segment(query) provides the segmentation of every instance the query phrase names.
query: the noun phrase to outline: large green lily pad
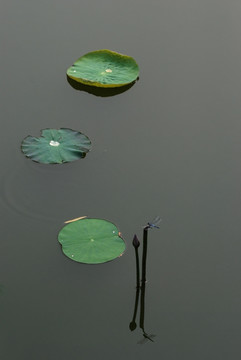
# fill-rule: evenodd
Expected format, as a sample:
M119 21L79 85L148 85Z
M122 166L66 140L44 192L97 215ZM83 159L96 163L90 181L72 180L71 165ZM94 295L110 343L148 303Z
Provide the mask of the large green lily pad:
M58 240L62 246L63 253L73 261L89 264L98 264L110 261L122 255L125 249L125 244L117 227L112 223L108 221L100 219L94 219L89 218L85 219L82 219L75 221L69 223L62 228L58 235Z
M89 138L85 135L79 132L70 129L64 128L59 129L45 129L41 131L41 136L39 137L28 136L22 141L21 148L24 154L32 160L40 163L49 164L59 164L74 161L84 157L91 147L91 143Z
M67 71L67 75L71 78L83 84L99 87L109 87L111 88L123 86L133 82L139 77L139 68L136 62L132 57L108 50L98 50L96 51L90 52L79 58Z

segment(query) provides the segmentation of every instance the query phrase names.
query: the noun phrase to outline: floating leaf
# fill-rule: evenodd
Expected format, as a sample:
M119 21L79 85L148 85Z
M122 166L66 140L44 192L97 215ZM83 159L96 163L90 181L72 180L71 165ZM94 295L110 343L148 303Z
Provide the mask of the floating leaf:
M133 82L138 78L139 74L139 68L136 62L132 57L117 53L113 51L107 50L100 50L96 51L90 52L79 58L67 71L67 75L74 80L83 84L88 85L99 87L107 87L111 88L123 86L129 84Z
M98 264L110 261L122 255L125 249L125 244L120 235L118 228L112 223L108 221L100 219L94 219L86 218L88 219L83 219L72 222L64 226L58 234L58 240L62 246L62 251L66 256L75 261L88 264Z
M28 136L24 139L22 143L21 148L24 154L32 160L40 163L49 164L59 164L74 161L85 157L86 153L90 150L91 146L91 142L87 136L79 132L66 128L62 128L58 130L54 129L45 129L41 131L41 136L39 137Z

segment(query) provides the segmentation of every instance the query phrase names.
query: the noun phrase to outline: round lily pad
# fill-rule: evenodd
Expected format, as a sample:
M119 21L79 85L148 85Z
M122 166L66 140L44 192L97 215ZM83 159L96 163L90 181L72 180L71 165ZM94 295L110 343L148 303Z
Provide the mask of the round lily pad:
M67 71L67 75L74 80L83 84L99 87L107 87L111 88L123 86L133 82L139 77L139 68L136 62L132 57L108 50L98 50L96 51L90 52L79 58Z
M59 164L74 161L84 157L91 147L91 143L89 138L85 135L80 132L65 128L59 129L47 129L41 130L41 136L39 137L28 136L22 141L21 148L24 154L32 160L40 163L49 164Z
M125 244L117 227L112 223L108 221L100 219L94 219L88 218L71 222L64 226L58 234L58 240L62 247L63 253L72 260L82 263L91 264L97 264L110 261L122 255L125 249Z

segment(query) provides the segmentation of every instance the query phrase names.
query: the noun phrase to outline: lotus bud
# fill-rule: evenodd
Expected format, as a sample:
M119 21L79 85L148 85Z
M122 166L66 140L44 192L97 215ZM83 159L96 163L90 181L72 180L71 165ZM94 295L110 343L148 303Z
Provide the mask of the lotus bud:
M132 243L136 250L140 245L140 242L136 234L135 234L133 238L133 239Z

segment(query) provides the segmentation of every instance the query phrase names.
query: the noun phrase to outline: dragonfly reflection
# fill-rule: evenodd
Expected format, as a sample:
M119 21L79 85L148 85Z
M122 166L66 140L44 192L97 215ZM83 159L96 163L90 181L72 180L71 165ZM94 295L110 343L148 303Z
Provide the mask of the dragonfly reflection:
M139 341L138 340L137 344L141 344L141 345L146 343L148 340L152 342L154 342L153 338L157 335L153 334L148 334L144 332L143 334L143 338Z
M151 228L155 228L159 229L161 227L157 226L162 220L160 217L161 216L157 216L154 220L153 218L153 221L148 222L146 227L144 228L148 229Z

